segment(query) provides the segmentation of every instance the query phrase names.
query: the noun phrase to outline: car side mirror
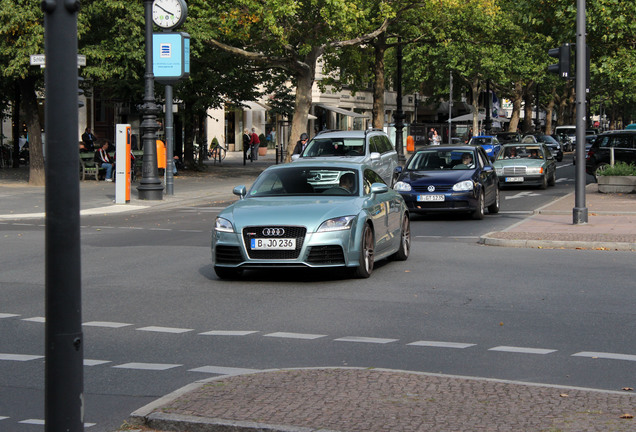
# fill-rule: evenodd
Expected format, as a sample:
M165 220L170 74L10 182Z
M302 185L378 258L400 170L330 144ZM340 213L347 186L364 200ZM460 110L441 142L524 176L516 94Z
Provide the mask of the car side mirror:
M294 161L298 160L300 157L300 155L298 154L294 154L291 156L291 160Z
M373 183L370 190L372 194L379 194L388 192L389 188L386 184L382 183Z
M394 174L397 175L401 174L403 171L403 167L401 166L397 166L394 170Z
M246 195L247 191L245 186L243 185L239 185L241 186L236 186L233 190L233 194L239 196L240 199L244 199Z
M372 161L377 161L381 159L381 157L380 153L376 152L372 152L370 155L371 162Z

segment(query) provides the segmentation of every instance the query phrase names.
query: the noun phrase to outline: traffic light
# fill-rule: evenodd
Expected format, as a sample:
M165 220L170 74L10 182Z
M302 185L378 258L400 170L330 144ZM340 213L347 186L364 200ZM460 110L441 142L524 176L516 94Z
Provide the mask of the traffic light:
M553 73L557 73L562 78L568 79L570 76L570 44L567 43L559 47L551 49L547 52L549 56L554 57L558 59L558 63L549 65L548 67L548 71Z

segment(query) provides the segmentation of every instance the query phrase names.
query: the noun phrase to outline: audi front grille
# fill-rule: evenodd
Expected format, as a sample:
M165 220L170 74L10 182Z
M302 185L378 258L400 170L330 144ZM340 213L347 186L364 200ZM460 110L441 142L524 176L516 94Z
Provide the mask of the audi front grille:
M250 259L297 259L302 248L306 234L306 228L297 226L250 226L243 229L243 237L247 252ZM296 239L296 246L294 250L251 250L251 238L272 238L279 239L292 238ZM278 232L279 228L283 233L279 235Z

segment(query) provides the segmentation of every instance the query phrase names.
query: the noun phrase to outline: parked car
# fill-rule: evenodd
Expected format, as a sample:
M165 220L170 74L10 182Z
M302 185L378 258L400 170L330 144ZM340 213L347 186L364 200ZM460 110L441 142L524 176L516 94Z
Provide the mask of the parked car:
M516 132L500 132L495 135L501 144L520 142L522 137L520 133Z
M613 148L614 158L615 162L622 162L636 164L636 130L620 130L608 132L598 135L586 155L586 172L596 178L599 171L604 169L611 164L611 153Z
M461 146L445 145L420 149L410 157L404 168L397 167L398 176L394 188L402 195L410 212L419 213L457 212L470 214L474 219L483 219L486 207L489 213L498 213L500 204L497 175L484 149L479 146ZM471 163L466 163L464 159L470 157Z
M473 136L468 143L468 145L477 146L481 146L485 151L491 161L494 161L501 147L499 140L494 136Z
M563 159L563 151L560 143L550 135L540 134L535 134L534 137L538 143L544 143L550 150L557 162L561 162Z
M304 268L348 268L355 277L368 278L373 270L375 261L390 257L404 261L409 257L411 241L409 212L401 195L389 187L371 167L365 164L337 161L318 161L309 159L287 164L271 166L261 173L248 191L245 186L236 186L233 191L240 199L220 212L213 227L211 249L215 272L221 278L236 278L246 269L281 268L299 267Z
M500 187L515 185L537 185L542 189L546 189L548 185L554 186L556 182L556 162L551 152L545 144L539 143L521 143L519 144L508 144L504 146L493 165L497 173Z
M599 135L588 135L584 138L586 139L585 148L585 154L587 157L588 152L598 136ZM575 149L573 161L573 165L576 165L576 149Z
M378 129L369 129L365 130L345 131L327 131L319 133L308 143L302 154L292 156L292 161L303 160L311 160L315 161L326 160L334 162L354 162L367 164L382 177L382 178L390 187L393 183L393 173L398 164L398 158L397 153L387 134Z

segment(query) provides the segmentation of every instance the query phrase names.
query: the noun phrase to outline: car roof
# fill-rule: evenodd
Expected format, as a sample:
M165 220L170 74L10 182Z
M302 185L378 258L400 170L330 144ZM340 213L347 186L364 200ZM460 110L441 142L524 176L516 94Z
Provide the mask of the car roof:
M451 145L445 144L447 145L424 146L426 147L420 148L418 149L416 153L425 151L430 150L444 150L467 151L474 151L476 147L475 146L461 145Z
M313 137L315 138L335 138L333 137L342 138L363 138L368 135L376 134L385 135L384 131L377 129L372 129L368 130L334 130L322 131Z
M292 163L276 165L272 165L266 169L266 171L293 168L311 167L314 168L342 168L356 170L367 168L374 169L366 164L346 161L320 160L311 159L307 161L301 158Z
M488 135L478 135L476 136L471 137L473 138L493 138L496 136Z

